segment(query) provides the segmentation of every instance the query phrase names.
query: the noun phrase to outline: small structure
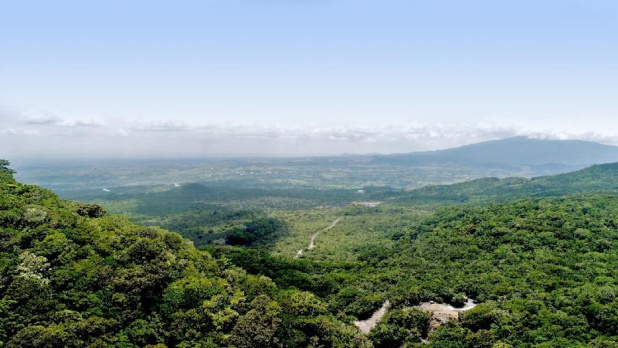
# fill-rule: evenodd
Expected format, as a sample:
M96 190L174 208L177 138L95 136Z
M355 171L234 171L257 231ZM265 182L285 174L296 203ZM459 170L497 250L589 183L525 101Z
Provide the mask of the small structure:
M384 202L378 201L365 201L357 202L359 201L355 201L351 203L354 205L357 205L371 208L372 207L376 207Z

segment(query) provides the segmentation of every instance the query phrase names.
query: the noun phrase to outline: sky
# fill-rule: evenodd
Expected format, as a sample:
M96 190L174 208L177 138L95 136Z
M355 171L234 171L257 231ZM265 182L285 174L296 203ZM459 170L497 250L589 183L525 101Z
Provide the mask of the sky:
M563 139L585 139L618 146L618 2L591 0L521 0L517 1L453 0L333 0L71 1L20 1L0 2L0 158L45 157L157 157L229 155L328 155L346 153L397 153L438 149L518 135Z

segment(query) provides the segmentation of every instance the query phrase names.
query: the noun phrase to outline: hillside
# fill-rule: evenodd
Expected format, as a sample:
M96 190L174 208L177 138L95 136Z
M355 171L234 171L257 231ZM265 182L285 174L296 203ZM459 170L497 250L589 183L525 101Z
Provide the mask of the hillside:
M419 204L450 204L480 202L503 202L531 197L555 196L569 194L600 192L618 190L618 163L609 163L592 166L578 171L550 176L538 177L530 179L520 178L486 178L450 185L441 185L429 186L403 193L395 200L399 202Z
M308 237L321 225L316 248L300 259L274 253L263 247L212 246L201 251L177 234L155 227L142 227L121 216L107 214L101 206L62 200L49 190L16 182L7 168L0 165L0 346L13 347L381 347L428 347L471 347L618 347L618 200L614 191L618 164L607 164L564 175L533 179L487 179L437 188L467 194L469 204L444 206L433 201L432 209L412 214L413 205L402 201L369 208L358 206L301 210L294 221L288 213L279 215L280 220L260 220L266 228L307 220L303 225ZM434 301L460 306L468 297L477 300L479 305L435 330L428 314L416 308L420 303ZM388 300L393 307L369 334L363 334L350 323L369 317ZM216 191L195 184L195 197L188 192L191 203L200 195L213 195ZM545 190L546 194L561 196L508 200L529 194L532 190ZM504 203L486 203L510 190L514 191ZM251 221L235 238L245 240L245 233L255 232ZM183 191L152 197L184 199ZM346 239L362 241L346 251ZM223 190L214 195L223 202ZM496 196L482 198L492 191Z
M530 199L511 203L458 206L442 210L411 231L390 256L375 264L374 274L386 282L396 280L397 285L389 291L397 309L428 300L456 303L467 296L481 303L475 308L460 316L460 320L441 327L429 336L430 347L494 347L500 343L499 347L618 347L618 202L616 194L599 194L573 197ZM410 332L399 328L397 319L390 323L388 317L373 334L376 347L392 347L415 342L406 337Z
M580 140L558 140L536 139L524 137L512 137L499 140L483 142L445 150L385 156L382 158L391 160L414 163L430 163L440 162L461 163L526 165L539 166L547 165L560 166L585 166L618 161L618 147Z
M352 326L342 322L329 313L327 305L311 293L290 289L280 289L269 278L249 274L225 261L216 260L176 234L156 227L143 227L132 223L124 217L106 214L100 206L62 200L50 191L33 185L23 185L13 179L10 171L3 164L0 168L0 346L7 347L245 347L297 347L312 344L328 347L369 347L371 343Z
M618 198L615 192L527 199L507 203L457 205L440 209L419 223L401 228L395 244L370 245L358 250L358 262L303 263L252 250L219 247L215 253L223 254L252 273L267 274L276 282L309 288L328 301L332 310L367 318L387 300L392 304L390 311L369 335L375 347L428 347L420 343L422 338L432 347L476 348L481 347L618 347ZM478 306L432 332L427 315L414 308L424 302L449 303L460 307L467 297L478 301ZM389 215L391 227L401 224L399 214Z

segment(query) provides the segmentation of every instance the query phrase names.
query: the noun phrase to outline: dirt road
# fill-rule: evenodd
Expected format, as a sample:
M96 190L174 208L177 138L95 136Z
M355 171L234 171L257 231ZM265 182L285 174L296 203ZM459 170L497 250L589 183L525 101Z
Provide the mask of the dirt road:
M429 312L433 315L430 320L430 331L434 330L439 326L451 320L458 320L458 313L469 310L475 307L476 303L472 299L468 299L464 307L456 308L450 305L446 304L426 302L414 307ZM375 311L372 317L364 321L355 321L353 324L359 328L363 333L367 333L377 325L377 324L388 311L391 303L387 300L379 310Z
M432 314L430 321L429 330L430 332L435 330L441 325L446 324L450 320L459 320L459 312L463 312L471 309L475 307L476 303L472 299L468 299L464 307L456 308L452 306L447 304L433 303L423 303L417 307L423 310Z
M312 235L310 242L308 246L308 250L314 249L316 244L315 243L316 238L317 238L320 233L325 232L335 227L337 224L341 219L342 218L338 218L327 227L322 230L319 231ZM293 258L297 258L299 257L303 254L304 250L302 249L298 250L296 256Z
M387 300L380 309L375 312L369 319L362 321L356 321L352 323L359 328L361 332L365 333L369 333L371 329L373 329L386 313L387 313L391 303Z

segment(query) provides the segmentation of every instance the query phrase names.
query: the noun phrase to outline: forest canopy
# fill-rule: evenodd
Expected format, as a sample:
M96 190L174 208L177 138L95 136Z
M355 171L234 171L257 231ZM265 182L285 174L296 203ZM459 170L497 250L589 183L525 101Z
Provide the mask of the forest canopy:
M269 241L289 234L293 227L280 218L226 211L222 220L210 206L207 215L195 214L206 221L225 222L225 216L244 219L241 226L231 227L225 238L228 244L196 249L191 241L159 227L137 225L124 216L109 214L101 205L63 200L47 189L16 182L8 162L0 173L0 346L13 347L395 347L618 347L618 194L611 190L596 193L602 181L613 180L615 166L594 167L592 171L559 178L565 191L577 188L576 194L521 199L517 194L501 203L484 202L465 204L436 205L435 210L418 215L403 215L410 202L396 201L389 206L366 208L355 206L338 211L345 212L341 225L356 222L373 233L373 219L380 223L375 243L356 247L353 259L297 259L272 253ZM432 325L432 315L417 308L418 304L431 301L461 306L469 297L478 305L444 325ZM388 300L392 308L369 334L362 334L351 322L369 317ZM495 181L494 194L508 194L520 180ZM452 193L465 188L471 197L478 182L451 186ZM427 197L450 194L448 187L433 188ZM329 237L337 228L321 234L319 244ZM555 188L557 179L537 180Z
M145 227L133 224L123 216L105 214L101 207L61 200L50 191L33 185L18 184L10 175L0 176L0 346L13 347L197 347L273 347L277 346L296 347L311 344L327 346L370 347L370 342L353 327L341 321L326 311L326 305L312 294L297 290L280 290L270 278L250 274L224 261L214 259L207 252L198 250L188 241L176 234L157 227Z

